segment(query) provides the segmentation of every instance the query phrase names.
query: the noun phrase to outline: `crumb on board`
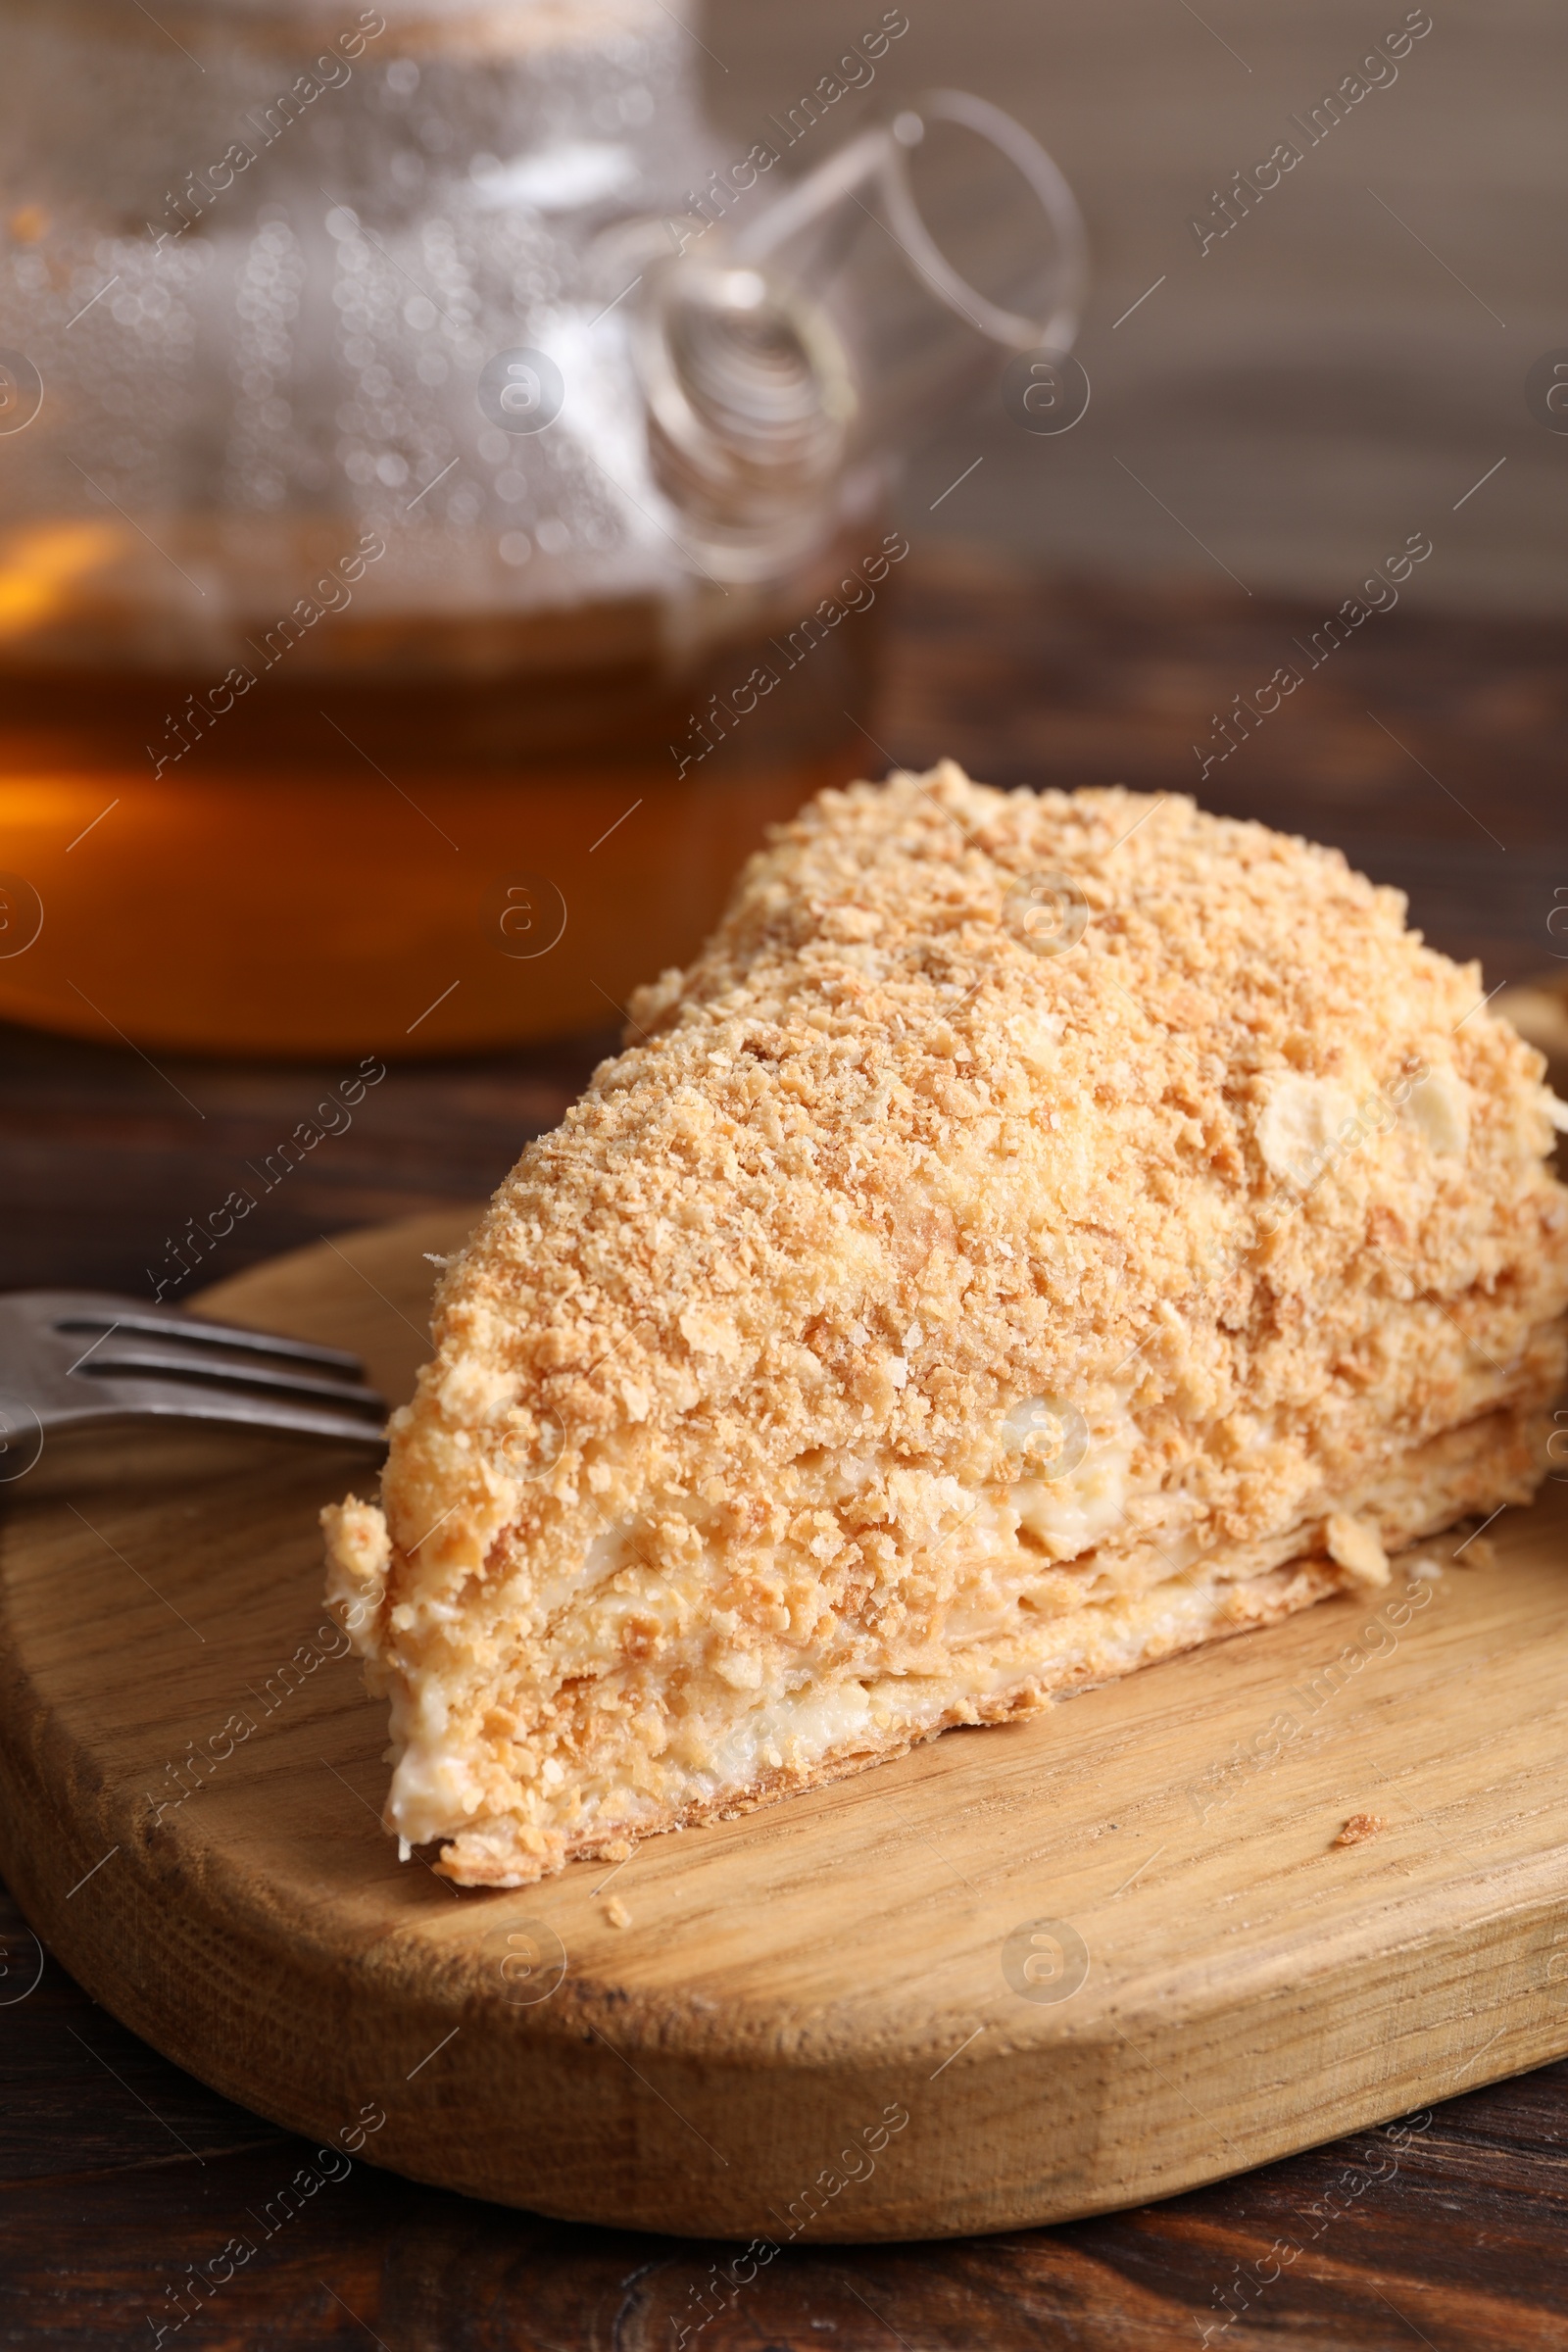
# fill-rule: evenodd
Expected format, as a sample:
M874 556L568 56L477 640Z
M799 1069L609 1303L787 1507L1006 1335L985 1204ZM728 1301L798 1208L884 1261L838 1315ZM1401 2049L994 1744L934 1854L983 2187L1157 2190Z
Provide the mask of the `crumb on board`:
M1496 1567L1498 1555L1491 1539L1478 1533L1467 1541L1460 1544L1451 1555L1452 1564L1463 1568L1487 1570Z
M1378 1835L1389 1826L1385 1818L1371 1813L1358 1813L1349 1817L1332 1842L1335 1847L1348 1846L1365 1841Z
M612 1895L608 1897L604 1905L604 1915L609 1925L617 1929L623 1929L631 1924L631 1914L618 1896Z

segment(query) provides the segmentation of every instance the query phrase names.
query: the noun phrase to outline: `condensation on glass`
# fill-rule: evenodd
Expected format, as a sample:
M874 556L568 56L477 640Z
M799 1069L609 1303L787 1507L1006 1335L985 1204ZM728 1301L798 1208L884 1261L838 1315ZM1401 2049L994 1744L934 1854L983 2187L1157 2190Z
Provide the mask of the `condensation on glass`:
M898 458L1006 351L1069 346L1082 286L1082 229L1060 174L1011 119L960 92L928 92L843 140L828 106L739 170L699 110L692 31L664 0L515 0L356 9L174 0L152 15L115 0L12 0L0 118L0 864L44 909L25 951L0 954L0 1014L164 1047L301 1054L476 1046L616 1017L627 989L695 946L738 858L816 785L856 773L877 607L907 546L887 515Z

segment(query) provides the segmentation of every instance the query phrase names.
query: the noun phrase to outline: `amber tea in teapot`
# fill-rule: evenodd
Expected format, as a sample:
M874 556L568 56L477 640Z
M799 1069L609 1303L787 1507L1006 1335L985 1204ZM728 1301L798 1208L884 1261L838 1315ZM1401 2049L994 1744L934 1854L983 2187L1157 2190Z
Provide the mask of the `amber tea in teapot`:
M1006 116L959 92L931 92L835 149L825 112L750 149L750 179L730 163L696 104L691 34L662 0L425 0L335 15L315 1L185 0L153 16L97 0L9 6L0 300L0 1015L155 1048L285 1054L448 1052L619 1019L630 985L691 953L765 824L876 758L861 730L881 611L909 550L888 508L899 454L1003 354L1070 342L1083 271L1077 213L1050 159ZM855 55L885 65L906 20L887 10Z

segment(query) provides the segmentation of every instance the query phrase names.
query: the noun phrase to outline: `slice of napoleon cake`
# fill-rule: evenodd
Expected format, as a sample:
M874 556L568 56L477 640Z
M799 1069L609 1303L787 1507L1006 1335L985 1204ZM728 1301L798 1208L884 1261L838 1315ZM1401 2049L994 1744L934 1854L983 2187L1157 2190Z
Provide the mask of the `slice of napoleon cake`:
M1541 1081L1542 1057L1483 1003L1483 982L1403 927L1403 898L1351 872L1339 853L1124 790L999 793L945 765L818 798L747 866L711 944L634 1000L631 1041L554 1132L531 1143L436 1292L433 1358L394 1422L380 1499L329 1509L330 1598L392 1705L388 1828L462 1884L514 1886L676 1826L768 1802L892 1756L951 1726L1002 1721L1210 1639L1268 1624L1343 1589L1383 1585L1391 1548L1533 1493L1565 1365L1568 1197L1545 1164L1561 1110Z

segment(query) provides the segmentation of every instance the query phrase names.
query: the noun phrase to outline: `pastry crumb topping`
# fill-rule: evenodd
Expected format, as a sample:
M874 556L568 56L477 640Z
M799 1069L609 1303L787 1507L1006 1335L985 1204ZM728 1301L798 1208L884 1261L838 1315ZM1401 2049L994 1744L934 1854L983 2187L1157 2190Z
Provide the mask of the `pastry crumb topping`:
M1385 1584L1389 1551L1534 1491L1564 1359L1568 1198L1544 1165L1553 1137L1540 1056L1486 1006L1479 967L1454 965L1405 928L1403 898L1353 873L1339 853L1200 810L1180 795L992 791L951 764L819 796L751 861L703 955L633 997L627 1038L556 1131L531 1143L435 1294L434 1357L394 1421L380 1508L352 1500L327 1515L331 1599L390 1697L395 1771L386 1821L465 1883L516 1885L660 1830L747 1808L893 1754L952 1724L1001 1720L1200 1641L1268 1623L1332 1592Z

